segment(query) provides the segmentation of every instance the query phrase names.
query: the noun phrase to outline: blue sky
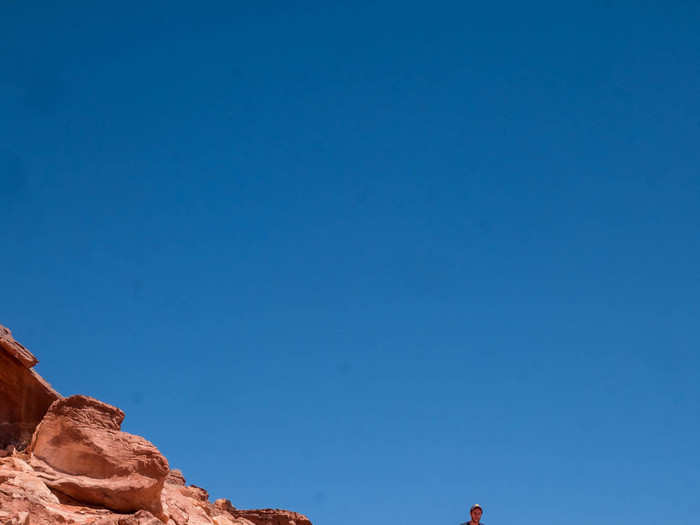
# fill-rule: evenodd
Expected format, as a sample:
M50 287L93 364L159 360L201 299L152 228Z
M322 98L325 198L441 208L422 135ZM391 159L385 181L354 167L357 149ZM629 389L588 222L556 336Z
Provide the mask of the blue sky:
M484 523L633 523L662 516L676 525L697 524L700 457L698 297L700 292L700 69L698 65L700 5L695 2L489 3L457 2L235 3L126 2L115 5L5 2L0 9L0 221L2 237L0 322L39 357L38 369L62 394L87 393L126 411L124 429L152 440L188 480L243 508L286 507L307 514L316 525L460 523L474 501L485 505Z

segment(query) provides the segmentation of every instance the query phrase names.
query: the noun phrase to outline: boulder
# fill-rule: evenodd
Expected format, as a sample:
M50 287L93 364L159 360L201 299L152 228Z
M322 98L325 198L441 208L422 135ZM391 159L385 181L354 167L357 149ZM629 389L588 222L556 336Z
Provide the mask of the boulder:
M35 431L28 450L32 455L30 462L33 468L48 487L80 502L96 505L120 512L148 511L159 517L162 515L161 492L169 470L167 461L154 445L141 437L119 431L125 414L120 409L86 396L77 395L55 401L51 406Z
M15 339L7 328L0 326L0 525L312 525L304 515L278 509L238 510L227 498L211 503L206 489L187 484L181 471L169 469L168 462L152 444L144 439L121 431L124 413L117 408L86 396L62 397L32 369L38 360Z
M139 511L133 514L122 514L94 506L85 506L68 499L59 493L54 494L44 483L28 462L29 456L21 453L11 457L0 459L0 524L6 525L163 525L161 521L155 518L149 511Z
M25 447L36 427L52 403L61 397L44 379L31 369L38 361L26 348L14 339L9 329L0 324L0 450L6 449L12 445L21 449Z

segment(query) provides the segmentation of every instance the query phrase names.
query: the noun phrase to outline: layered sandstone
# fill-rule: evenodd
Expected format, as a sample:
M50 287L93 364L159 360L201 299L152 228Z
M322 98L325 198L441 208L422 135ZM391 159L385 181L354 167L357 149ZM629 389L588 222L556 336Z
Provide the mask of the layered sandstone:
M120 431L124 415L120 409L86 396L61 397L31 368L37 361L31 353L13 338L10 331L0 325L0 446L0 504L0 525L155 525L312 525L306 517L298 513L277 509L239 510L224 498L211 503L206 489L187 484L181 471L169 469L167 461L153 444L141 437Z
M257 525L311 525L311 522L304 515L294 512L278 509L257 509L255 510L236 510L231 513L235 517L245 519Z
M16 452L10 457L0 458L0 522L4 525L117 525L202 525L310 525L310 521L303 515L289 511L268 509L258 510L238 510L227 500L218 500L212 504L205 490L191 485L187 486L180 474L175 484L169 476L162 493L163 511L158 517L148 510L142 509L132 513L118 512L96 505L90 505L69 497L48 487L43 478L31 465L32 456L25 452Z
M9 329L0 324L0 451L10 446L22 448L27 444L35 428L53 402L61 397L54 389L35 372L31 369L38 361L26 348L14 339Z
M47 486L80 501L123 512L134 512L143 508L159 516L162 511L160 496L169 469L167 461L151 443L141 437L119 431L125 415L120 409L86 396L77 395L54 402L37 428L28 450L32 455L31 464Z

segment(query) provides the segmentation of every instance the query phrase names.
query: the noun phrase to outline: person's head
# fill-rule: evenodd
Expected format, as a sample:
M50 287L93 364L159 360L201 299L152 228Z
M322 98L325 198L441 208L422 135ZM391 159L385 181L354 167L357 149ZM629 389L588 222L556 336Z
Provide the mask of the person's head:
M481 517L483 513L483 510L479 504L476 504L471 507L470 512L471 520L476 523L479 523Z

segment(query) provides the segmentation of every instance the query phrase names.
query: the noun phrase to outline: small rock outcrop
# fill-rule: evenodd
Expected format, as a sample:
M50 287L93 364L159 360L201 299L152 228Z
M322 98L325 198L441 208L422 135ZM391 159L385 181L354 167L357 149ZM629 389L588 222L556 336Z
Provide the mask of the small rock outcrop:
M47 382L31 369L39 362L26 348L14 339L10 330L0 324L0 451L10 447L25 448L34 430L52 403L61 397Z
M278 509L259 509L255 510L236 510L231 513L235 518L242 518L251 522L257 525L311 525L311 522L304 515L294 512Z
M240 510L225 498L211 503L206 489L187 484L184 475L178 470L170 470L166 459L153 444L141 437L120 431L124 415L120 409L90 397L79 395L63 398L30 368L38 362L31 353L13 338L9 330L0 325L0 525L185 525L312 525L306 517L297 513L279 509Z

